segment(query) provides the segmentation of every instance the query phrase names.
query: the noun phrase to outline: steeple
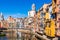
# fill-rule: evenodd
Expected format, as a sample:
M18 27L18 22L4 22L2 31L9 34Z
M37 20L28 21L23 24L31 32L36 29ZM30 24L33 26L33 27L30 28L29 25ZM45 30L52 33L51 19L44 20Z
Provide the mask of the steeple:
M31 7L32 10L30 11L28 11L28 16L30 17L34 17L36 13L35 6L34 2Z
M0 16L0 20L4 20L4 17L1 11Z
M3 16L2 11L0 15Z
M32 10L33 10L37 9L35 8L35 4L33 2L32 6Z

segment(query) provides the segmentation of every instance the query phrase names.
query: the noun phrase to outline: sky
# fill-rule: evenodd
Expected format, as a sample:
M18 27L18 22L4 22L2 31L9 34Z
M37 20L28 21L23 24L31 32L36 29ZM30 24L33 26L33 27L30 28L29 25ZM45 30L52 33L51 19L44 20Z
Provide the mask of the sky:
M36 6L36 11L42 7L45 2L47 4L52 2L52 0L0 0L0 14L2 12L5 18L8 18L6 17L11 16L17 18L23 18L28 16L28 11L31 10L31 5L34 3Z

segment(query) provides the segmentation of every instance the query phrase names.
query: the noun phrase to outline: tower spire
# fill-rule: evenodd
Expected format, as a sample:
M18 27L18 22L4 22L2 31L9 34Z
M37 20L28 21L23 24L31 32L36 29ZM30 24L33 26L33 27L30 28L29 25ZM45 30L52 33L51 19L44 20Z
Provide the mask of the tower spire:
M4 17L1 11L0 16L0 20L4 20Z
M32 6L32 10L35 10L35 4L33 2Z
M2 13L1 11L1 15L2 17Z

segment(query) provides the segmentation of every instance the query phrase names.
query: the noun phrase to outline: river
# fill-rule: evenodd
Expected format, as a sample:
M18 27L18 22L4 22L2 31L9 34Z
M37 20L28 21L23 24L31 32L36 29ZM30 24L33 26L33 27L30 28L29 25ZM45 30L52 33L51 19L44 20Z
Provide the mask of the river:
M8 39L5 35L4 37L0 37L0 40L8 40Z

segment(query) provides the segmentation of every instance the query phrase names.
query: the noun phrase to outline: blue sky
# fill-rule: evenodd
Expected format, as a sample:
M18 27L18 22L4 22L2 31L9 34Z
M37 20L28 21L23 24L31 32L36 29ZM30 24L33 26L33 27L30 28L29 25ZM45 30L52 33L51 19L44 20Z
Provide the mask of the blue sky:
M28 11L31 10L31 6L34 2L36 6L36 10L37 10L41 7L43 7L41 6L45 3L51 3L53 1L51 0L0 0L0 13L1 11L6 19L8 16L17 17L21 18L22 17L27 17L28 15Z

